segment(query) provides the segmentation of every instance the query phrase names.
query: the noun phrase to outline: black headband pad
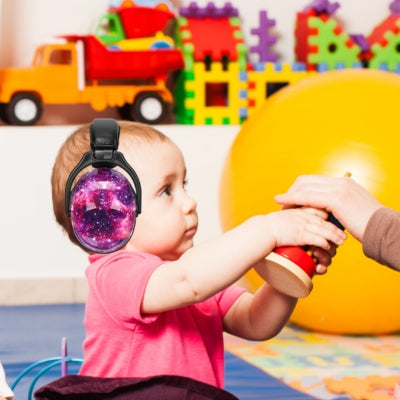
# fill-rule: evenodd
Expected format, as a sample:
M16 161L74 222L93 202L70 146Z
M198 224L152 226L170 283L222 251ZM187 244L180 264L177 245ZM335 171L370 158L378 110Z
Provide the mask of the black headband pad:
M65 210L67 215L70 216L70 208L71 190L73 182L80 171L90 165L96 168L103 167L112 168L119 166L128 173L134 183L135 189L137 208L136 215L140 214L141 210L141 187L139 179L136 173L123 156L123 154L117 151L119 142L120 127L116 120L109 118L96 118L90 126L90 138L92 151L85 153L80 161L71 172L66 182L65 197Z

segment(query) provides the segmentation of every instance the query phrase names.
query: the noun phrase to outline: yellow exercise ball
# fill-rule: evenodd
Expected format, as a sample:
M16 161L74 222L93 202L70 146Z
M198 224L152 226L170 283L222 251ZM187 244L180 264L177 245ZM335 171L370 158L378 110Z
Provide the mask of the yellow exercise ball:
M349 69L322 73L288 86L271 96L243 125L233 143L224 165L220 188L220 215L223 229L227 230L239 224L252 215L271 212L280 208L273 200L274 195L286 191L299 174L320 174L332 176L343 176L346 171L350 171L354 179L364 186L384 204L400 211L399 162L400 158L399 117L400 77L392 73L374 70L356 70ZM321 332L345 334L373 334L390 333L400 330L400 274L365 257L360 243L350 236L345 243L339 248L327 275L313 277L314 288L308 298L300 299L291 320L302 327ZM253 270L246 275L247 283L255 290L263 282Z

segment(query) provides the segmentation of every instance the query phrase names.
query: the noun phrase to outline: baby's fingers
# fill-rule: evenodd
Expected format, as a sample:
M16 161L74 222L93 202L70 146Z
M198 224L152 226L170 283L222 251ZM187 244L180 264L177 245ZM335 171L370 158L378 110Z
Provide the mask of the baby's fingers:
M310 235L314 236L315 242L311 243L326 250L329 250L332 243L337 246L341 245L345 240L347 236L345 232L340 229L333 224L327 221L318 218L318 219L309 224L307 230Z
M332 262L332 258L335 256L336 252L337 246L336 246L332 244L329 249L330 250L325 250L315 247L313 249L313 257L315 260L317 265L316 266L316 273L320 275L325 274L327 271L328 267Z
M328 217L329 213L322 209L318 209L313 207L305 207L306 206L302 207L302 209L303 211L309 214L315 215L325 220L329 218Z

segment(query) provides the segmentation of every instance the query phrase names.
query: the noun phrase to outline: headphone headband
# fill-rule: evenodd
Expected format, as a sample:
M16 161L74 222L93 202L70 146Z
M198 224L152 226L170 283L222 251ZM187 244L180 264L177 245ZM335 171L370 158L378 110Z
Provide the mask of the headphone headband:
M91 165L95 168L102 168L100 167L112 168L119 166L128 173L134 183L136 196L136 217L141 213L141 187L139 179L136 173L126 160L122 153L118 151L120 128L118 124L114 119L108 118L99 118L94 120L90 126L90 139L91 151L84 154L79 162L71 172L66 182L65 197L65 210L67 215L70 216L70 211L71 191L72 185L76 177L82 170Z

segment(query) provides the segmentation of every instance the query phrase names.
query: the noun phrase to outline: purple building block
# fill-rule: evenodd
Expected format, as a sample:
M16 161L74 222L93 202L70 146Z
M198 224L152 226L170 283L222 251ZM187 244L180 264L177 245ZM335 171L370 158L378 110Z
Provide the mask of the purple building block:
M275 44L277 39L274 35L269 35L269 29L277 24L274 19L268 19L266 11L260 11L259 27L251 29L251 34L259 36L259 45L250 47L250 51L254 53L258 53L260 58L259 62L277 62L278 55L270 51L270 47Z
M366 39L364 35L360 34L351 34L350 36L353 41L360 47L362 52L366 52L370 50L370 45L368 41Z
M329 15L333 15L340 6L339 3L332 3L331 4L329 0L313 0L311 4L304 9L304 11L311 10L315 10L318 14L322 14L323 13Z
M239 14L238 9L234 7L230 2L225 3L223 7L219 8L212 2L207 3L207 7L202 7L198 6L195 2L191 2L188 7L181 7L179 10L179 15L183 17L202 18L216 18L237 17Z
M396 15L400 14L400 0L394 0L389 6L391 13Z

